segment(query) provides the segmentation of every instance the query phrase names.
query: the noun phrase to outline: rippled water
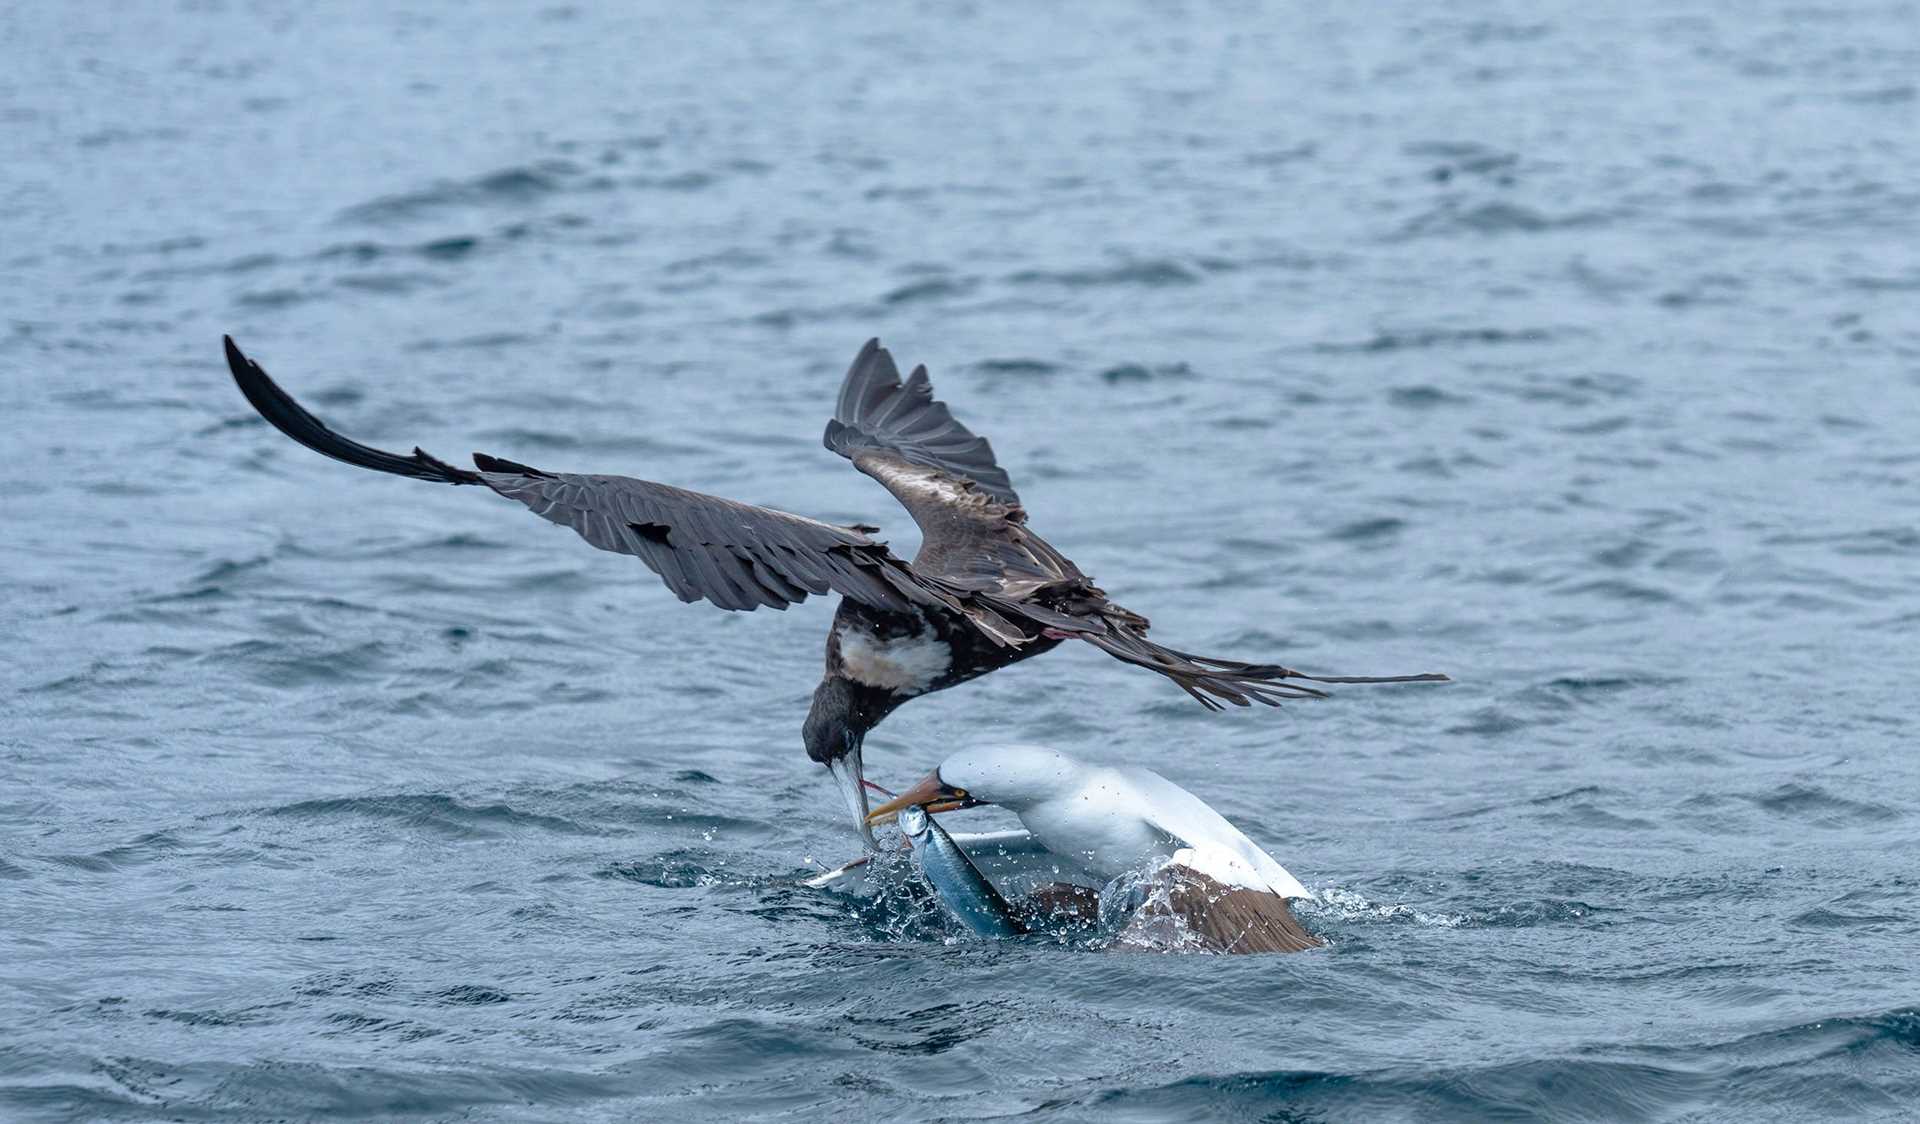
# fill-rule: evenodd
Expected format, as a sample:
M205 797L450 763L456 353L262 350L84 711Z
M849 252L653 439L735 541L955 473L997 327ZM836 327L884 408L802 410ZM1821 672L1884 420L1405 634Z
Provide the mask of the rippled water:
M1213 4L1083 6L1037 15L1011 5L439 6L21 4L0 15L0 437L0 1114L10 1119L456 1118L1596 1119L1909 1117L1920 1103L1920 764L1914 752L1920 515L1920 14L1912 4L1370 7L1366 14ZM229 331L327 418L373 443L649 477L914 536L886 495L817 445L836 380L864 338L878 333L996 443L1042 530L1175 645L1350 673L1448 670L1446 689L1354 689L1282 712L1207 715L1166 684L1077 650L906 707L868 743L881 779L910 780L953 745L1011 737L1163 769L1232 816L1328 900L1306 917L1332 947L1292 958L1153 957L952 941L908 904L857 910L794 883L854 851L838 801L797 737L831 607L747 615L679 605L633 560L595 552L508 504L325 463L265 428L229 385L217 343Z

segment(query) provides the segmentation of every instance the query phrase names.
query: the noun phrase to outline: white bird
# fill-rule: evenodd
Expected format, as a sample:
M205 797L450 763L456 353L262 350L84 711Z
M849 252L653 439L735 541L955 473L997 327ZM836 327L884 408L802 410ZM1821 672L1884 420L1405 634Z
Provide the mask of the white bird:
M988 803L1011 810L1040 845L1102 883L1131 874L1141 876L1139 902L1118 943L1125 945L1181 945L1228 952L1293 951L1321 945L1293 916L1287 898L1315 898L1288 870L1206 803L1159 774L1140 768L1092 765L1045 747L1014 745L967 749L947 757L932 774L872 811L870 822L881 823L914 804L936 813Z

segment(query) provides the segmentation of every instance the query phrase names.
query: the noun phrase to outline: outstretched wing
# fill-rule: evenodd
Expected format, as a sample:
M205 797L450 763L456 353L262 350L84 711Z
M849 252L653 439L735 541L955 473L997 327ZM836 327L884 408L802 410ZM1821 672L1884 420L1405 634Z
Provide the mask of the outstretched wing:
M1293 680L1332 683L1442 681L1446 676L1366 677L1314 677L1285 667L1203 657L1165 647L1146 638L1148 619L1113 603L1069 560L1026 526L1026 514L987 442L964 427L934 395L925 367L917 367L903 383L890 354L871 339L853 361L825 434L825 444L889 490L919 525L924 541L911 566L923 584L965 598L971 611L991 608L1005 619L1026 622L1026 633L1084 640L1121 661L1163 674L1206 706L1280 704L1281 699L1323 696L1323 691Z
M1004 469L997 464L990 445L955 419L946 404L936 399L924 365L916 368L903 384L890 353L871 339L856 357L843 383L834 417L828 424L823 443L887 488L920 526L924 542L913 563L918 574L947 581L956 587L1022 599L1045 587L1081 582L1085 578L1071 562L1025 528L1026 515Z
M571 528L594 547L640 557L682 601L706 600L723 609L750 610L763 606L778 609L831 590L876 607L905 612L913 602L935 600L885 546L862 532L766 508L629 477L548 473L476 453L483 482L499 494L519 501L549 521Z
M862 450L878 450L952 479L1005 506L1018 508L1020 501L1004 469L997 464L990 444L955 419L946 404L936 399L925 366L916 367L904 384L889 352L873 338L863 346L844 379L833 418L827 425L824 441L827 448L857 462Z
M482 485L519 502L550 521L570 527L594 547L639 557L684 601L705 600L729 610L782 609L811 595L833 591L877 607L903 611L916 602L949 604L948 596L918 583L904 562L864 531L648 481L619 476L554 473L476 453L476 471L454 467L416 448L410 457L373 448L338 435L299 404L228 338L225 343L230 370L241 390L262 416L293 440L328 457L379 471L456 485Z

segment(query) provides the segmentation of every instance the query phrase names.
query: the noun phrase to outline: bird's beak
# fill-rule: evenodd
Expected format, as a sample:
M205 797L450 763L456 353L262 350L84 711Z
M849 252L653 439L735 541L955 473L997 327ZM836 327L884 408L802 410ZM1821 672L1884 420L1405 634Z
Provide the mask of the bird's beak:
M856 742L847 753L827 764L852 816L855 828L861 837L867 850L876 851L878 847L869 823L869 806L864 778L861 746Z
M946 784L936 770L910 788L866 814L865 821L866 825L878 825L893 821L904 808L917 805L922 806L931 814L975 806L980 803L963 790Z

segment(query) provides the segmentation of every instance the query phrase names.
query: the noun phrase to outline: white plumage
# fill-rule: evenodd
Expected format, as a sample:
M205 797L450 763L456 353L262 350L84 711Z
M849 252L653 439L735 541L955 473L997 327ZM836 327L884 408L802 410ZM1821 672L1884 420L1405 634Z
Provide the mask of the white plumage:
M1205 802L1159 774L1146 769L1091 765L1044 747L1015 745L969 749L949 756L936 771L941 781L979 800L1010 809L1041 845L1101 880L1172 864L1185 866L1227 886L1310 900L1315 897L1287 869Z
M843 674L866 686L894 691L903 695L923 694L952 667L952 651L949 645L930 629L911 636L883 639L857 628L843 627L837 634Z

